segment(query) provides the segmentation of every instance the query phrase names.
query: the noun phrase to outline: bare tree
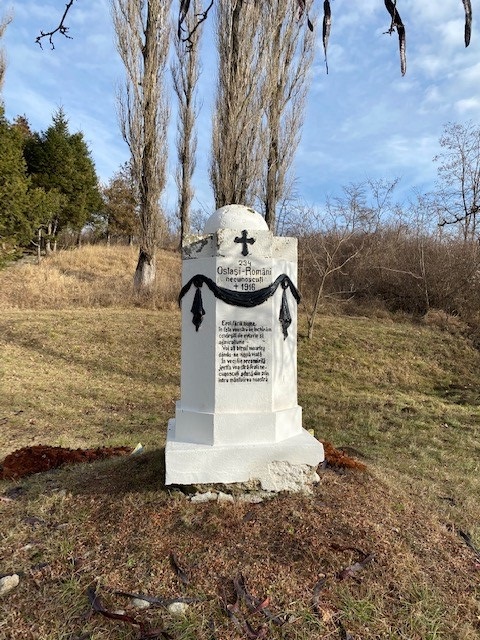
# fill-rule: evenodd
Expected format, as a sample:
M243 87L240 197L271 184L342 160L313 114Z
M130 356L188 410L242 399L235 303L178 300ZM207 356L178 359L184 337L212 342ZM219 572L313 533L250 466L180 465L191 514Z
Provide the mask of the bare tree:
M312 339L317 315L322 301L325 297L327 292L327 283L337 272L341 271L352 261L356 259L363 249L363 234L357 232L356 227L358 220L359 211L354 208L350 210L343 205L339 208L328 201L324 212L313 209L305 210L300 237L300 247L301 261L307 273L301 274L313 283L311 287L312 298L304 298L307 310L308 338Z
M177 33L175 39L175 47L176 59L172 66L173 87L178 100L177 148L178 160L178 165L176 173L176 181L179 193L178 202L180 225L180 246L182 246L185 236L190 232L190 209L193 197L192 176L195 168L197 140L195 129L195 122L198 112L195 96L200 72L199 57L199 41L201 33L200 29L194 30L197 15L202 13L202 0L194 0L189 12L185 19L186 27L191 35L188 42L181 37L181 33Z
M377 266L371 264L372 251L380 247L379 255L383 256L385 249L381 247L381 230L382 220L391 218L397 205L392 202L392 195L398 180L389 181L383 180L367 180L362 183L352 183L343 187L343 194L332 199L327 198L325 206L322 210L308 208L304 211L296 231L299 237L302 286L306 289L304 297L307 310L308 338L312 337L317 316L322 304L328 297L337 301L349 299L359 291L357 273L360 268L367 281L375 269L397 270L384 262Z
M6 57L4 51L2 47L0 47L0 91L2 90L6 68ZM12 20L12 15L8 13L0 18L0 43L4 35L6 29Z
M456 123L450 123L445 126L443 134L440 139L441 152L433 159L438 165L437 170L439 180L434 198L440 220L440 226L456 224L461 226L464 241L475 240L479 238L478 226L480 218L480 127L470 122L464 125Z
M294 4L289 0L273 0L263 4L263 17L261 24L265 31L264 38L268 62L263 79L264 85L264 121L266 144L262 185L260 198L263 203L266 222L272 231L276 231L277 204L287 195L288 184L287 175L290 168L298 145L304 116L309 74L315 51L315 38L312 32L304 27L303 22L298 20L298 12Z
M118 97L119 117L122 134L131 152L133 176L138 190L139 202L140 242L139 256L134 279L135 291L148 291L153 285L156 272L155 258L161 218L159 200L166 183L167 131L169 111L165 98L164 79L169 48L171 0L111 0L117 47L125 68L126 75L125 84ZM163 231L166 226L163 219Z
M262 8L260 3L243 0L224 0L217 4L215 29L219 62L219 70L213 126L212 154L210 173L216 207L234 203L253 205L258 182L261 175L262 139L261 123L262 87L260 80L266 63L265 57L266 49L262 39L264 32L260 27Z

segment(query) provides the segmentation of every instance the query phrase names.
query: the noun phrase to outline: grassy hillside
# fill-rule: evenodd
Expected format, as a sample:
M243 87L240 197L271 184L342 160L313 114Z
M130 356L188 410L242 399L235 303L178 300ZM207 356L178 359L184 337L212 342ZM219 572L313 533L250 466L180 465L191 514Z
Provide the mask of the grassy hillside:
M304 410L304 426L361 458L368 466L367 474L322 470L320 483L312 497L282 496L263 504L192 504L181 493L164 489L162 449L167 421L179 396L180 315L173 302L178 286L177 257L167 253L159 271L169 275L158 288L157 309L139 306L128 291L135 254L110 248L100 269L94 248L60 255L40 266L20 265L0 273L0 458L22 446L37 443L68 446L145 445L144 455L58 470L13 483L0 480L0 574L20 573L20 586L0 601L0 638L52 640L138 638L138 628L88 613L87 587L96 586L109 609L125 609L150 628L162 626L175 640L254 637L236 609L225 612L225 602L233 603L232 580L241 572L249 589L261 598L269 596L269 608L287 621L281 627L263 617L261 607L248 618L258 637L301 639L337 638L415 640L472 640L480 637L480 558L471 547L480 547L480 392L479 388L480 352L461 336L411 322L357 317L320 317L313 341L306 340L306 321L301 317L299 341L299 398ZM180 618L164 609L132 610L130 600L112 593L114 589L160 596L210 597L191 606ZM169 564L171 551L189 571L190 583L183 585ZM372 553L373 561L356 570L341 572ZM42 282L57 282L70 277L63 292ZM119 280L123 294L113 296Z
M0 272L0 309L16 308L21 309L63 309L83 307L107 307L116 306L125 307L141 304L145 305L145 301L135 299L132 288L133 277L139 250L135 247L86 245L79 250L63 251L53 254L38 265L31 261L26 263L22 261ZM180 281L180 258L178 254L166 251L159 252L156 284L152 298L148 302L148 306L155 308L175 305Z

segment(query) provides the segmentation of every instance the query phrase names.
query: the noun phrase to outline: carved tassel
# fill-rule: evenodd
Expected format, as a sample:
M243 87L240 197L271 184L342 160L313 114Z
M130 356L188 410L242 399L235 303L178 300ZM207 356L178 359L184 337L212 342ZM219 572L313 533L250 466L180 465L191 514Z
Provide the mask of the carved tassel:
M196 328L197 333L199 328L202 323L205 312L203 304L200 287L197 287L194 297L193 303L191 308L191 312L193 315L192 321Z
M285 340L288 336L288 329L291 324L292 320L288 305L286 293L286 289L288 288L288 284L284 281L282 284L283 291L282 294L282 299L279 317L279 320L281 324L283 333Z

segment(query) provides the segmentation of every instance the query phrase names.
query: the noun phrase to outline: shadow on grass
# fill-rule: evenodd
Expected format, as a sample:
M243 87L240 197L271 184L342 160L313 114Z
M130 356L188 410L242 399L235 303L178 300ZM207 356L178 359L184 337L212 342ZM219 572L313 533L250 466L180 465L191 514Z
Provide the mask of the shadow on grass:
M13 491L20 486L31 495L62 491L76 495L105 495L118 496L133 493L161 492L166 491L165 480L165 448L139 454L112 458L88 463L64 466L54 470L22 479L17 484L5 489Z
M70 491L74 494L122 494L165 490L165 449L161 448L144 453L111 459L87 465L78 465L71 469L72 481Z

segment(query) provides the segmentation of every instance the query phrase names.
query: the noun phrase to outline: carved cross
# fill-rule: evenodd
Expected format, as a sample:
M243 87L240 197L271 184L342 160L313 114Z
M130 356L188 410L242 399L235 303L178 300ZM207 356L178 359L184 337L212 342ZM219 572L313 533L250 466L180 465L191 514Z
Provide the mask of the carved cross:
M242 243L243 247L242 248L242 254L243 256L247 256L249 252L248 249L248 244L252 244L256 241L255 240L254 238L247 238L247 230L243 230L242 233L241 237L238 237L234 239L235 244L236 243Z

